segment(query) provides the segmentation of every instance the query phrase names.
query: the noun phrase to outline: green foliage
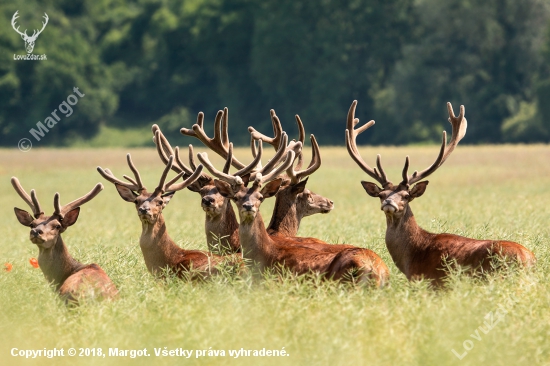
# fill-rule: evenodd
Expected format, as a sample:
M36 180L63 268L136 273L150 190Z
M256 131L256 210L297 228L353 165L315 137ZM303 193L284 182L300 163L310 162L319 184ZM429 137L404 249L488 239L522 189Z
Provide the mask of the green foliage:
M550 6L547 0L420 0L326 0L315 2L283 0L189 0L178 2L163 0L91 0L65 1L9 0L0 4L0 13L4 26L0 31L0 145L13 146L64 101L76 85L87 95L76 105L74 115L61 121L39 144L44 145L74 144L74 140L89 139L108 128L123 130L144 128L154 123L165 123L173 137L179 138L178 129L193 123L195 114L204 110L207 121L212 121L217 110L228 107L231 113L231 139L237 144L248 144L247 126L252 125L263 131L270 130L269 109L275 108L289 134L296 133L292 115L299 114L306 124L308 133L315 133L321 144L343 144L342 122L353 98L359 101L361 115L380 122L377 130L359 138L359 143L398 144L436 140L446 124L445 101L466 105L469 122L468 142L532 141L528 134L504 132L503 121L518 114L522 103L534 103L538 92L535 85L550 78ZM24 29L40 28L44 11L50 19L45 31L38 37L34 54L47 54L47 61L15 61L12 55L25 53L22 39L8 24L17 9L20 15L17 23Z

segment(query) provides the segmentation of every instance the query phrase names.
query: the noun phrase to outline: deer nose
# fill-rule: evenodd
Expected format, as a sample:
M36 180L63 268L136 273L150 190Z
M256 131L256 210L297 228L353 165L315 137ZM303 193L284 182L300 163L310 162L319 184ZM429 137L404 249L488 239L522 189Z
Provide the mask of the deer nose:
M140 207L138 210L140 214L144 214L148 213L149 209L150 211L149 207Z
M253 207L254 206L250 203L245 203L244 205L243 203L243 208L247 211L252 211Z
M31 232L32 235L35 236L35 237L40 235L44 233L43 232L41 229L32 229Z
M203 197L202 200L202 204L206 206L210 206L214 201L215 200L211 197Z

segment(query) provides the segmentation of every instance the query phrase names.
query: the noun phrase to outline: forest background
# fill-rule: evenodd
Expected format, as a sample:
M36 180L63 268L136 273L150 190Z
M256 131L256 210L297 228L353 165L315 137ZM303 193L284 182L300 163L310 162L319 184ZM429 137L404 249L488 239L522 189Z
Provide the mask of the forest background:
M345 116L353 99L359 100L359 117L377 120L377 127L360 138L359 143L391 145L435 142L447 123L446 101L465 105L469 128L464 144L550 141L550 83L550 0L331 0L309 1L283 0L119 0L9 1L0 3L0 146L14 146L64 101L76 86L85 96L74 106L75 112L34 146L151 146L149 127L156 122L170 138L179 138L179 127L191 127L199 111L204 111L210 129L217 109L230 108L230 138L238 145L249 143L246 129L250 124L267 133L270 129L269 110L275 109L289 134L294 133L294 114L300 114L308 133L314 133L322 145L343 145ZM16 56L25 54L24 42L9 23L17 10L20 29L40 29L46 12L50 22L37 39L33 54L48 56L44 61L15 60Z

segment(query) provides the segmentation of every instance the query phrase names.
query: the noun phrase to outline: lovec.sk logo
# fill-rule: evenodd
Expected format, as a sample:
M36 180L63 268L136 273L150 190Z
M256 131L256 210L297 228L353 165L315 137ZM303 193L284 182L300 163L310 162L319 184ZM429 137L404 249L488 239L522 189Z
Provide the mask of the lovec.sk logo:
M42 22L43 26L41 30L34 30L31 36L27 35L27 29L23 32L19 31L19 26L16 27L16 20L19 16L17 10L13 16L11 22L12 28L19 34L20 34L25 43L25 47L28 55L14 55L14 60L46 60L46 55L36 55L32 54L35 44L37 38L42 32L45 28L47 24L49 19L46 12L44 16L45 22Z

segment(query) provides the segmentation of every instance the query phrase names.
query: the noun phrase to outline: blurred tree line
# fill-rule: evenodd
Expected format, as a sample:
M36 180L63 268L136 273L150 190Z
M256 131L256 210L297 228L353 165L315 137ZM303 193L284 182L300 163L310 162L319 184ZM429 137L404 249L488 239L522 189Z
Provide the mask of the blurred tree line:
M76 85L85 96L73 107L75 114L50 130L44 144L64 145L74 136L93 137L103 125L128 129L157 123L170 135L180 141L179 128L192 126L199 111L205 111L207 124L211 127L216 111L228 106L231 139L240 145L248 142L247 126L253 125L266 133L270 132L269 109L275 109L287 131L295 135L294 113L302 116L308 134L314 132L322 144L343 144L346 113L353 99L359 100L357 115L364 122L375 118L377 125L360 137L360 143L387 144L438 141L442 129L448 129L445 103L451 100L457 112L460 103L466 106L469 129L465 141L473 143L526 142L548 142L550 138L550 91L550 2L546 0L343 0L300 1L296 0L69 0L11 1L1 3L0 53L0 145L12 146L62 103ZM49 23L36 42L34 54L47 54L47 61L14 61L14 55L25 54L23 39L11 28L11 18L17 9L21 29L40 29L44 11L49 15Z

